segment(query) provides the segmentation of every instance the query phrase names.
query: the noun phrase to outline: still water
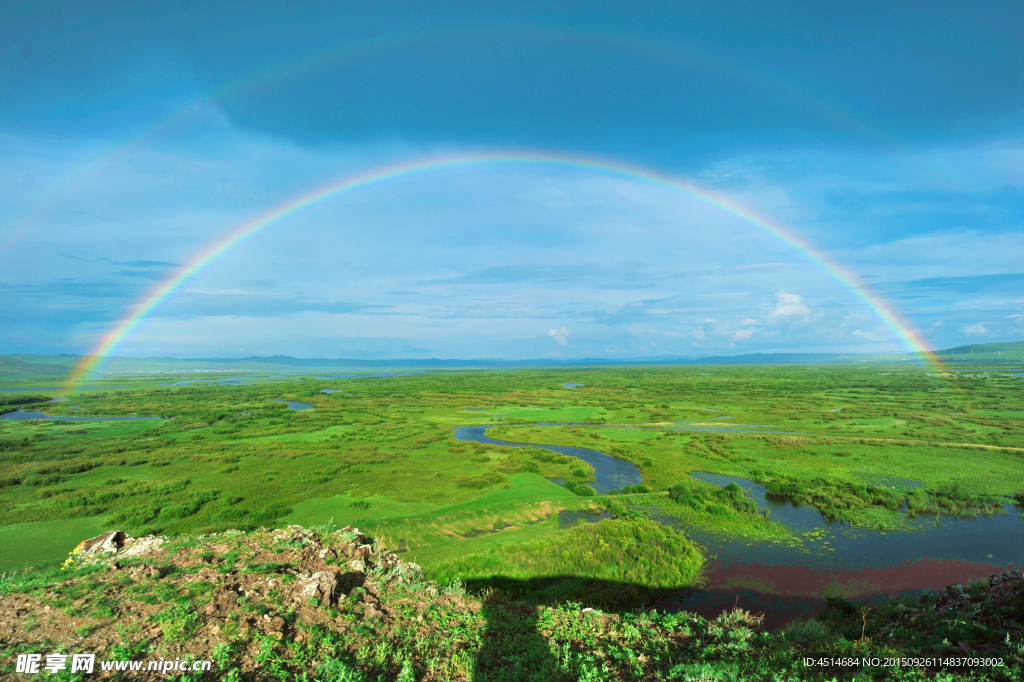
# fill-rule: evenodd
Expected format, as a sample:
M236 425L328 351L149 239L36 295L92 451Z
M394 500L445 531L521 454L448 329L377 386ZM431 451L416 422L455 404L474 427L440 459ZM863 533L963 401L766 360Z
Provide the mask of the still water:
M1017 508L1008 504L999 515L964 519L925 517L907 520L907 530L887 532L851 528L847 523L829 522L813 507L798 507L765 493L764 487L746 479L697 473L692 476L722 486L734 481L749 492L762 511L769 510L771 519L789 527L795 536L803 536L801 543L774 543L732 539L686 527L675 520L654 515L659 521L679 528L704 549L708 560L703 573L701 590L689 590L659 605L663 608L689 610L709 616L735 605L765 614L768 627L778 627L796 618L812 616L823 608L826 590L855 601L877 602L892 596L929 590L942 591L949 583L965 583L1024 563L1024 523Z
M34 419L61 421L114 421L145 420L160 419L160 417L120 416L92 417L52 416L39 411L33 411L27 412L19 408L16 412L12 412L0 415L0 419L19 421L36 420Z
M312 409L313 405L312 403L294 401L282 400L278 400L268 399L269 402L273 402L287 404L288 408L294 410L303 410Z
M923 517L907 520L905 531L889 532L855 529L842 522L828 522L815 508L791 504L767 494L763 485L741 478L697 472L690 475L719 487L734 482L744 488L771 519L786 526L799 541L771 542L735 539L696 529L653 511L652 518L683 531L702 548L707 559L700 586L657 604L658 609L685 610L712 617L735 605L765 616L765 626L776 629L795 619L811 617L823 609L825 593L839 594L856 602L876 602L895 596L930 590L940 591L953 582L963 584L1024 563L1024 521L1021 510L1007 504L1002 514L967 519ZM459 440L522 447L539 447L582 459L594 466L597 480L593 486L601 493L640 482L640 472L633 464L590 449L500 441L486 437L486 426L456 428L455 437ZM559 517L560 527L569 528L581 522L592 523L609 517L601 511L561 511ZM877 485L911 488L921 485L915 481L888 479L868 481Z
M595 471L595 481L591 484L599 494L605 494L612 490L619 490L626 485L635 485L641 483L641 475L639 469L633 463L593 450L563 446L537 445L496 440L486 436L487 426L470 426L456 428L454 433L456 440L469 441L514 447L535 447L549 450L584 460L593 466Z
M23 392L46 391L58 391L67 390L67 387L30 387L28 388L20 387L14 388L0 388L0 392ZM75 386L73 390L78 391L83 390L120 388L116 386Z

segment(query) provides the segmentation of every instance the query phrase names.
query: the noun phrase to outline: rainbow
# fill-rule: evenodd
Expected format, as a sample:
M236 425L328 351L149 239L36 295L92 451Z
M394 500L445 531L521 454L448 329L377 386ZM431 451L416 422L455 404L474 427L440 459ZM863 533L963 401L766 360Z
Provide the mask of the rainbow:
M249 72L216 88L210 93L197 97L167 116L161 117L124 138L120 143L79 168L54 181L27 213L6 226L0 225L0 257L5 256L49 209L57 192L77 182L101 173L104 167L121 157L127 151L159 131L185 123L212 100L234 97L257 90L274 82L301 75L323 66L397 48L432 42L439 44L465 37L485 38L517 35L561 41L580 41L652 54L663 60L693 65L713 74L736 79L754 88L760 88L815 112L821 117L875 144L886 144L878 127L814 93L809 84L791 84L749 64L724 60L720 54L708 55L691 45L629 34L578 28L570 30L533 24L503 24L499 26L453 26L440 30L394 33L353 42Z
M451 169L479 166L521 165L550 167L587 171L643 183L691 197L734 216L778 240L826 273L874 312L910 352L936 367L939 361L907 323L875 294L857 282L854 276L788 229L726 197L677 178L645 168L599 158L538 152L500 152L496 153L468 153L426 157L385 166L342 178L280 204L263 214L238 226L208 246L151 291L105 335L92 352L81 360L69 377L67 386L71 387L98 371L101 365L158 306L198 273L236 246L266 229L326 201L355 191L401 178Z

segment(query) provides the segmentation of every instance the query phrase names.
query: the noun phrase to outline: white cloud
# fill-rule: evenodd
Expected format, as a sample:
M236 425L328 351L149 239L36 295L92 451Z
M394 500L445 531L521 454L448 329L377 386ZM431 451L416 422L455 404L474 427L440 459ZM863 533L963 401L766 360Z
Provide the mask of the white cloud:
M750 338L752 334L757 330L753 329L744 329L742 330L737 330L733 336L734 340L746 340Z
M791 320L795 318L803 318L806 320L810 314L810 309L804 304L800 295L796 294L792 294L784 291L781 291L774 296L775 303L769 314L769 321Z
M562 326L559 330L553 329L549 329L547 336L555 337L553 338L559 345L566 346L568 345L567 337L571 335L570 331L566 327Z
M980 323L967 325L962 329L965 336L985 336L989 334L989 332L985 326Z
M874 342L883 340L885 336L874 331L865 331L861 329L857 329L850 333L854 337L864 341Z

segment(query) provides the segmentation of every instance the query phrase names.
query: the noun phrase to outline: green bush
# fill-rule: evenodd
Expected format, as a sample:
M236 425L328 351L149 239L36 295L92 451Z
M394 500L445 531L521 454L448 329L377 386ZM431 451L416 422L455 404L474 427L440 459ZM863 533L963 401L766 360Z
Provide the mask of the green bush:
M507 484L507 480L505 476L496 472L487 472L474 475L461 475L455 479L455 484L460 487L471 489L480 489L487 488L503 484Z
M592 487L588 485L584 484L579 484L574 487L573 491L577 496L586 497L592 496L596 495L596 490Z

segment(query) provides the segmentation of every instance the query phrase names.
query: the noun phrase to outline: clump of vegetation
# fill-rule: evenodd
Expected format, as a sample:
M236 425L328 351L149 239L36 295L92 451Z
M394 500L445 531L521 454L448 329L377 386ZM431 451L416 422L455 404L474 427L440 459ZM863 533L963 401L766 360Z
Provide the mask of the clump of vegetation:
M572 492L576 495L582 497L590 497L596 495L596 490L591 486L581 483L574 482L570 479L563 482L563 487Z
M669 490L669 497L678 504L687 506L693 509L702 509L712 515L722 515L728 513L726 507L741 513L756 514L758 510L756 501L741 487L733 481L721 488L696 487L686 483L678 484Z
M570 600L597 607L625 609L638 607L652 602L655 597L674 593L694 583L703 564L703 556L683 534L640 515L631 515L575 527L565 534L555 538L522 544L498 546L491 552L470 554L430 568L428 574L443 582L458 579L475 588L497 587L527 600L552 602Z
M855 521L856 517L850 513L873 506L881 507L894 512L905 506L909 516L926 515L976 516L980 513L989 515L1000 512L1003 505L1010 503L1011 499L1000 496L968 493L956 484L937 489L925 490L918 488L908 489L892 489L874 485L851 482L837 482L819 478L803 481L788 477L756 471L754 477L764 483L766 492L778 499L787 500L797 505L804 504L814 506L829 520Z

